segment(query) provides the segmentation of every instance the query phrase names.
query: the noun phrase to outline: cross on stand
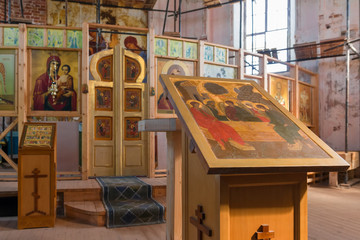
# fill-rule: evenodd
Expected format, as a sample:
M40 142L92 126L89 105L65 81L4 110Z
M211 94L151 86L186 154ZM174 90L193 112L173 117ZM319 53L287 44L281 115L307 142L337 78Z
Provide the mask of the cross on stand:
M38 210L38 200L40 197L40 195L38 193L38 179L40 178L44 178L48 176L49 175L43 174L44 175L39 175L40 171L38 168L36 168L32 171L33 175L26 175L23 177L28 178L34 178L34 191L32 194L32 195L34 198L34 210L26 214L26 216L28 216L35 213L39 213L45 215L46 215L46 213Z
M262 232L256 232L257 238L257 240L270 240L275 237L275 232L273 231L269 231L269 225L267 224L263 224L261 225L262 229Z
M197 217L198 218L192 217L190 217L190 221L197 229L197 238L198 240L202 240L202 233L205 233L206 235L211 237L212 235L212 231L210 228L203 224L203 220L205 219L205 214L201 205L198 205L197 210L195 210L195 214Z

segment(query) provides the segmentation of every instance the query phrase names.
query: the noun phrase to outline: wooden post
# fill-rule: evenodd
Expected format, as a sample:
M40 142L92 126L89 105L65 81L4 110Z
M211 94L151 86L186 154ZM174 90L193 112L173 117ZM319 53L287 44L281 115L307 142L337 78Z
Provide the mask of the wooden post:
M167 176L167 184L168 188L166 200L167 204L167 214L166 218L167 224L166 239L182 240L182 173L182 136L181 131L176 131L174 132L167 132L168 150L168 160L167 164L168 169Z
M27 76L28 78L27 69L27 28L25 24L19 24L19 38L18 71L18 98L19 99L18 106L18 133L21 133L25 122L27 122L27 111L30 107L30 103L26 100L28 100L27 92L28 94L27 87ZM19 140L20 143L20 137Z
M299 118L299 100L300 102L299 93L299 67L297 64L295 67L295 83L293 87L293 92L294 90L293 97L294 102L293 105L294 108L292 112L293 113L295 117Z
M147 42L148 40L148 44L147 67L147 75L148 95L148 100L147 100L149 112L149 118L151 119L155 118L156 104L156 95L151 94L152 89L155 89L155 82L157 81L157 77L155 77L156 72L155 71L155 52L154 45L155 33L153 28L149 29L148 37ZM150 131L149 136L149 177L154 179L155 175L155 146L156 148L155 141L155 133ZM149 11L149 21L152 22L153 20L153 13Z
M205 50L205 46L204 41L199 41L199 46L198 44L199 51L198 49L199 53L199 59L198 63L199 63L197 67L197 75L195 76L203 76L204 74L204 60Z
M329 172L329 185L332 187L338 187L338 172Z
M239 79L244 79L245 69L245 60L244 51L243 49L239 49L238 52L239 56L238 63Z
M82 121L82 170L81 174L84 181L88 178L89 164L89 141L90 137L89 132L89 125L89 108L88 110L89 95L86 93L81 93L81 97L82 107L81 111ZM83 23L82 28L83 39L82 50L82 78L81 80L82 86L88 86L89 82L89 55L88 57L89 51L89 43L88 39L89 33L88 23Z

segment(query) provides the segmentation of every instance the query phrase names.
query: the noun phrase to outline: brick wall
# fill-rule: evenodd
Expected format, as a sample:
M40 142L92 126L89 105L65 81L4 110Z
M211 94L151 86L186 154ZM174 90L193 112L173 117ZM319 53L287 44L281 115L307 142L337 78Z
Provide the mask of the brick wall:
M47 1L45 0L23 0L23 7L24 17L26 20L30 20L32 23L37 24L46 24L47 12L46 5L47 7ZM21 18L20 0L15 1L11 0L11 18ZM10 0L6 0L6 9L5 6L4 1L0 1L0 20L2 21L8 21L8 4ZM4 12L4 7L6 10L6 20L4 18L5 13Z

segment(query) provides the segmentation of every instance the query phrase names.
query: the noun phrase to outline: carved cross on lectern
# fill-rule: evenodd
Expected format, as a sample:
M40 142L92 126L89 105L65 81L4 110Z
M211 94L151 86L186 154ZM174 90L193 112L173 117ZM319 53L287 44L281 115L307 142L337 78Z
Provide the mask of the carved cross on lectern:
M205 219L205 213L204 213L201 205L198 205L197 211L196 209L195 212L197 218L193 217L190 217L190 222L197 228L197 232L198 240L202 240L202 233L205 233L206 235L211 237L212 235L212 231L210 228L203 224L203 220Z
M49 175L42 174L44 175L39 175L40 171L38 168L36 168L32 171L33 175L26 175L23 177L28 178L34 178L34 191L32 194L32 195L34 198L34 210L26 214L26 216L28 216L32 214L37 213L41 214L46 215L46 213L38 210L38 200L40 197L40 195L38 193L38 179L40 178L44 178L48 176Z
M275 235L274 231L269 231L269 225L265 224L263 224L261 225L262 229L262 232L256 232L257 238L257 240L270 240L275 237Z

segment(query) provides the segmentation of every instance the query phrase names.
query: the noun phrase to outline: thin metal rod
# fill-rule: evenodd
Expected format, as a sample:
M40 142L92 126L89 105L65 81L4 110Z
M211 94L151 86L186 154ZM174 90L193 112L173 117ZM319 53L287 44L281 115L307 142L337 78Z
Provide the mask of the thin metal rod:
M348 151L348 133L349 121L348 117L349 111L348 112L349 104L349 91L350 71L350 49L347 45L346 52L346 82L345 86L346 90L345 103L345 153L349 152ZM350 38L350 28L349 30L350 22L350 7L349 0L347 0L346 15L346 23L347 39L346 41L348 42Z
M82 4L85 5L97 5L97 3L89 2L85 2L73 0L69 0L69 2ZM54 1L61 2L65 2L65 0L51 0Z
M8 5L8 23L11 23L11 0L9 0Z
M65 25L67 28L68 24L68 0L65 0Z
M343 43L338 45L324 50L324 52L330 51L337 48L348 44L351 43L355 42L360 41L360 38L356 39L350 41L347 41Z
M162 34L163 36L164 34L166 23L167 18L168 14L169 2L171 0L167 0L166 10L164 20Z
M241 0L240 1L240 5L239 3L240 7L240 17L239 22L240 20L239 27L239 48L242 48L242 5L243 1Z
M236 3L242 1L240 0L233 0L228 2L227 2L213 5L200 8L195 9L182 12L181 14L185 14L198 11L202 10L207 9L223 6L229 4L231 4ZM169 17L173 16L175 15L169 15Z
M251 12L252 24L251 28L252 34L252 52L254 52L254 34L253 36L254 32L254 0L252 0L251 3L251 8L252 14ZM252 65L254 62L254 58L252 55ZM254 73L252 68L252 74Z
M100 0L97 0L96 11L96 23L100 24L100 13L101 9ZM96 43L96 52L100 51L99 50L99 44L101 33L101 29L99 28L97 28Z
M96 23L100 24L100 14L101 8L100 10L101 7L100 0L97 0L96 11Z
M117 34L132 35L143 36L147 36L147 34L136 33L128 32L111 31L106 31L102 30L101 32L104 33ZM88 30L91 32L97 32L97 30Z
M159 9L143 8L141 8L128 7L113 5L105 4L101 4L102 7L109 7L116 8L131 9L138 10L149 11L162 12L166 12L166 10ZM53 0L56 1L62 1L60 0ZM173 11L169 11L172 12L173 14Z
M179 32L180 36L178 37L181 37L181 10L182 0L179 0L179 11L178 9L179 17L179 24L178 29L179 27Z
M20 5L21 15L23 19L24 17L23 4L23 0L20 0Z
M4 3L4 22L6 22L7 13L6 8L7 4L7 0L5 0ZM12 0L10 0L10 1L11 1Z
M173 31L176 32L176 23L178 14L176 10L176 0L174 0L174 11L175 15L174 20L174 24L173 29L174 27Z
M324 56L309 58L297 59L285 61L288 62L299 62L304 61L315 60L328 58L339 57L346 57L346 54L342 54L338 55L334 55ZM357 54L352 54L353 53L349 54L352 56Z

